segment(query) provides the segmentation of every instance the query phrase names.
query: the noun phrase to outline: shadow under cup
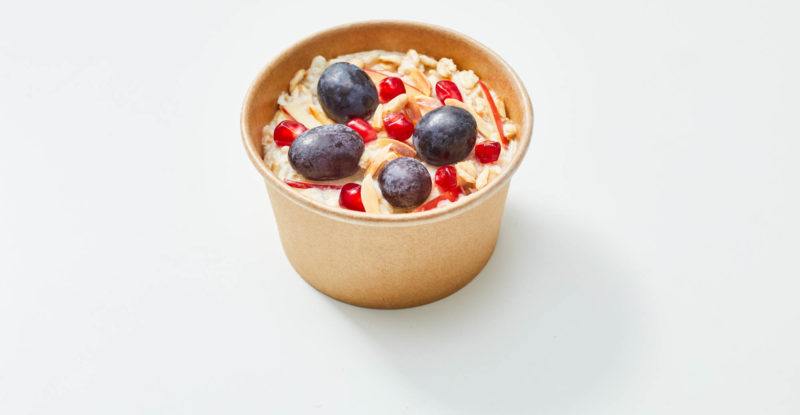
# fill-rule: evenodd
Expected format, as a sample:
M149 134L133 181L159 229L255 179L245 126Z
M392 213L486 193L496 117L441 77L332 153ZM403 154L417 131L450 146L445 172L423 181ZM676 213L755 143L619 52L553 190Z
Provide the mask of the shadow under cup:
M264 177L285 253L295 269L313 287L334 298L354 305L376 308L403 308L425 304L442 298L458 290L474 278L489 260L496 244L506 197L511 177L524 156L531 137L533 118L532 106L524 86L512 69L496 54L471 38L450 30L427 24L392 21L372 21L336 27L316 34L294 45L275 58L258 76L249 89L242 110L241 127L244 143L250 159ZM329 57L375 49L402 51L412 49L435 58L451 57L458 67L471 69L504 100L508 116L519 125L517 152L504 173L479 192L454 204L424 212L392 215L369 214L331 207L304 197L281 182L267 167L262 158L262 131L277 111L277 100L297 70L308 67L313 57L320 55Z

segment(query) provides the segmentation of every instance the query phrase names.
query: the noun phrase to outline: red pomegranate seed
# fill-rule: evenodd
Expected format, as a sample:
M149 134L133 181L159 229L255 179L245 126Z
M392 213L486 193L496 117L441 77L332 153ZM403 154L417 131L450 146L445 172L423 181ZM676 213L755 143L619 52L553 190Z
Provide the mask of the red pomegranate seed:
M344 185L336 184L321 184L297 181L289 179L284 179L284 182L291 187L302 189L316 188L321 189L341 189Z
M339 205L344 208L356 211L365 212L361 196L361 185L354 183L347 183L342 187L339 198Z
M290 146L294 139L302 133L308 129L302 124L296 121L288 120L283 120L275 128L273 135L275 143L279 146Z
M438 168L435 174L434 180L436 184L442 193L455 189L458 185L457 174L456 169L452 166L443 166Z
M501 144L497 142L493 141L485 141L480 143L475 146L475 155L479 162L485 164L494 162L498 160L501 150Z
M454 82L450 81L443 80L436 83L435 88L436 95L440 102L444 105L446 99L452 98L463 102L462 96L457 86Z
M411 137L414 131L414 124L401 113L391 113L383 119L384 126L389 136L398 140L403 141Z
M365 143L375 140L377 137L377 133L373 127L367 122L361 118L353 118L345 124L356 131L362 138Z
M403 82L400 78L396 77L387 77L380 82L378 86L379 97L381 102L384 103L391 101L395 97L406 92L406 90Z

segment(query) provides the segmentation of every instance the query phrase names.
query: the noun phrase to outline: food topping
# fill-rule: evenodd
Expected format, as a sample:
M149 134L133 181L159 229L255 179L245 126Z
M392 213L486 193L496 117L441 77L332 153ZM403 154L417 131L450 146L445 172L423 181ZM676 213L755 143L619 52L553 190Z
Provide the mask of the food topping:
M500 143L491 141L485 141L480 143L475 146L475 156L478 161L484 164L492 163L498 160L500 155L501 149Z
M443 80L436 83L435 89L437 98L444 106L447 99L453 99L464 102L462 96L457 86L454 82L450 81Z
M353 174L357 171L360 158L364 151L364 143L362 138L351 128L341 124L331 124L313 128L303 133L294 140L290 146L288 155L291 166L299 173L308 179L317 180L328 180L344 178Z
M477 130L476 122L473 116L465 110L457 107L448 105L434 110L426 114L415 127L413 142L423 160L435 166L455 163L464 159L472 150L476 140Z
M449 166L443 166L438 168L434 176L435 183L441 192L445 192L450 191L458 187L458 179L456 170L453 166L447 165Z
M307 130L305 126L296 121L290 120L283 120L274 128L273 136L275 143L280 146L289 146L299 135Z
M339 62L331 65L323 72L317 85L317 94L324 110L329 117L339 123L345 123L354 117L367 119L373 114L378 103L378 96L376 87L367 74L360 68L347 62Z
M517 126L510 120L504 102L471 70L460 70L450 58L435 59L412 50L403 53L375 50L336 57L328 60L320 56L315 57L308 68L298 70L290 80L288 90L278 98L278 111L264 130L265 160L270 169L290 187L304 195L329 205L367 213L387 213L419 212L435 209L467 197L492 183L509 163L516 148Z
M388 135L393 138L399 140L405 140L412 136L415 129L414 124L402 113L391 113L384 117L383 121L384 127Z
M487 86L483 82L479 82L480 86L485 97L488 102L491 109L497 130L502 143L506 147L508 143L504 134L503 125L499 112L494 102L494 100Z
M385 103L391 101L395 97L401 94L405 94L406 90L403 82L401 78L392 76L390 77L385 77L378 85L378 91L381 103Z
M347 183L341 188L339 199L339 205L344 208L352 210L364 212L365 210L361 196L361 185L354 183Z
M288 179L284 179L284 182L291 187L302 189L309 189L313 188L322 189L341 189L344 185L330 184L325 184L302 182Z
M371 142L377 138L377 133L373 127L367 122L361 118L352 118L346 125L356 131L362 138L365 143Z
M430 174L425 166L414 158L402 157L388 162L379 175L379 185L383 196L392 206L402 209L414 208L420 205L428 198L432 187Z

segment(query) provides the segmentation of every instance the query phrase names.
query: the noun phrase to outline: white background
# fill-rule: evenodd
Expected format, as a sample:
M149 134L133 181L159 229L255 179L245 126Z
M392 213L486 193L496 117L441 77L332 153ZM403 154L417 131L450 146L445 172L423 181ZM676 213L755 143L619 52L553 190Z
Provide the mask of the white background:
M610 414L800 414L799 119L798 7L795 2L711 1L499 2L336 1L314 6L304 2L161 2L17 2L3 4L0 22L0 414L510 414L533 413ZM514 179L495 256L475 281L456 294L432 305L401 311L375 311L343 305L320 294L299 279L283 255L262 179L245 156L238 130L239 109L249 82L275 54L306 35L332 25L371 18L403 18L437 23L468 34L496 50L517 70L531 92L536 118L531 150Z

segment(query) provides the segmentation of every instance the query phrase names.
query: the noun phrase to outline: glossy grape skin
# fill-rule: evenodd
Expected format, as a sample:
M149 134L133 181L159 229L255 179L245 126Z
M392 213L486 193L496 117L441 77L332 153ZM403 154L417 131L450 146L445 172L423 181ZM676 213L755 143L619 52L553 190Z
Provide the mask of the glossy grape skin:
M427 199L431 192L432 186L431 176L426 167L414 158L402 157L393 160L386 164L379 176L378 181L383 197L394 207L402 209L409 209L420 205Z
M429 112L417 123L413 135L413 143L422 159L432 165L439 166L457 163L467 157L474 147L477 136L477 123L471 114L462 108L446 105Z
M370 119L379 102L377 89L371 79L361 68L346 62L338 62L329 66L321 75L317 85L317 94L323 109L329 118L339 123L345 124L352 118Z
M306 131L296 138L290 146L288 154L290 165L299 173L310 180L331 180L343 178L354 174L359 168L359 161L365 149L363 140L359 134L351 128L341 124L330 124L316 127Z

